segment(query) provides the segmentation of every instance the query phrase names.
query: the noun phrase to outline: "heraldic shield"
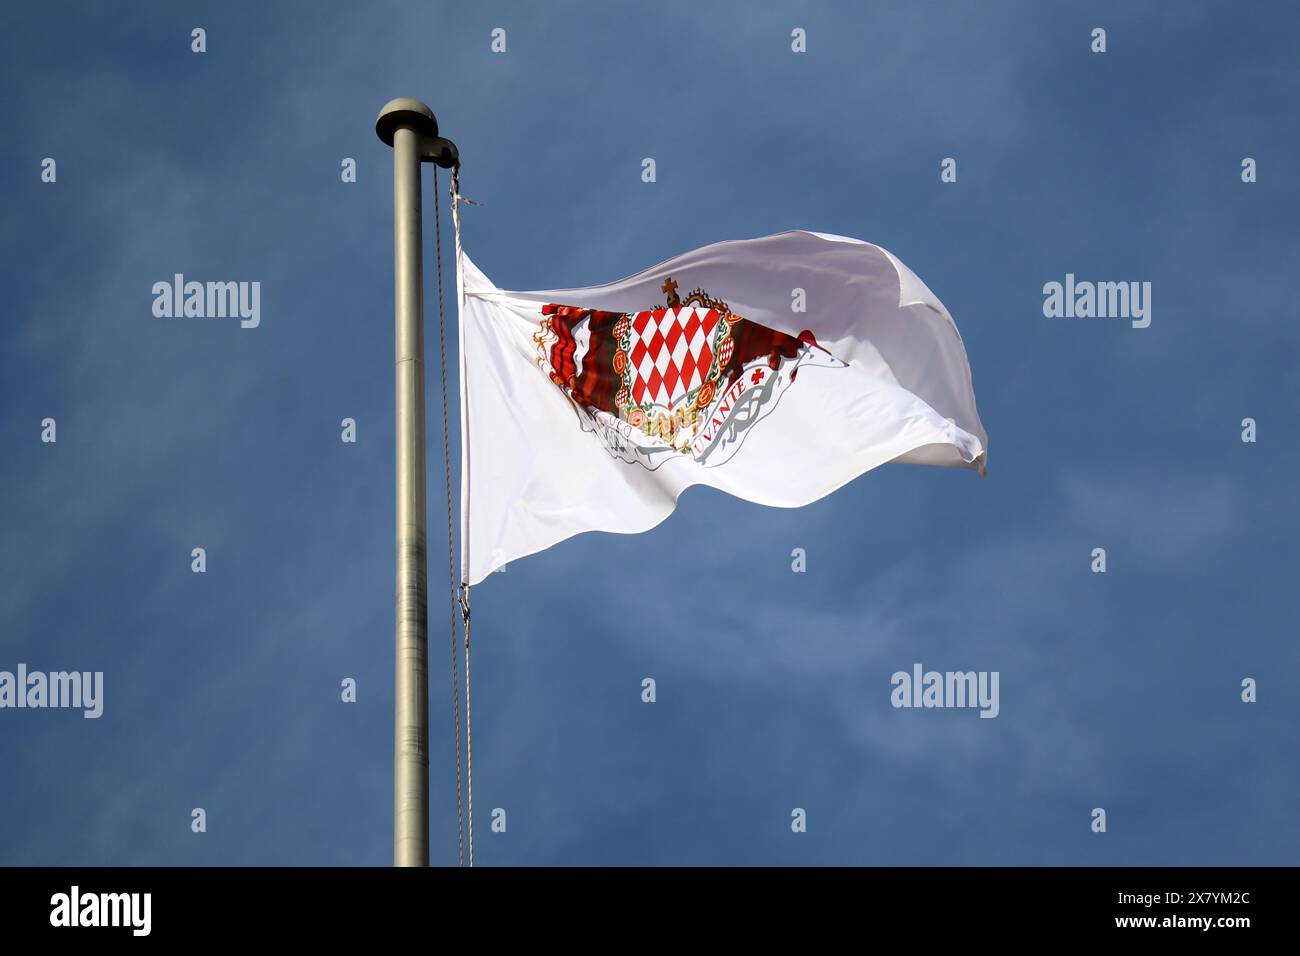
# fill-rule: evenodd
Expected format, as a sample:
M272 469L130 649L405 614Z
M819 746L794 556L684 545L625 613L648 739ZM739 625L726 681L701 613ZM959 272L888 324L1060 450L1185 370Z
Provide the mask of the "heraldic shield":
M596 434L616 457L654 469L670 455L688 456L703 467L722 464L735 454L749 430L775 408L783 392L794 385L802 365L844 368L806 329L796 337L751 321L733 312L724 301L697 289L682 299L671 276L660 287L666 294L666 305L636 312L614 312L556 304L543 305L540 329L533 337L538 349L537 364L568 398L584 427Z

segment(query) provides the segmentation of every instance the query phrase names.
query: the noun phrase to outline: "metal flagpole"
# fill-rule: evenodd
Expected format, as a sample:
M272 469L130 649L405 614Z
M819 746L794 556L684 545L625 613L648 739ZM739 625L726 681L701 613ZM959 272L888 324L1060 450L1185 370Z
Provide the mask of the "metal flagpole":
M449 169L458 162L455 144L439 137L437 121L428 106L414 99L397 98L383 106L376 121L376 133L394 152L394 204L396 415L396 672L394 742L394 866L427 866L429 827L425 443L425 406L423 364L423 319L421 166L428 161Z

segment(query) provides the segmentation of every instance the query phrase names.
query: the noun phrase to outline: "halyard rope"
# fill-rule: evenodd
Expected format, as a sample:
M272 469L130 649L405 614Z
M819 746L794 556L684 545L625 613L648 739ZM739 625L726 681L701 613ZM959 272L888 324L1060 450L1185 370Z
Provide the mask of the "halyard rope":
M465 640L465 717L466 739L466 804L468 828L467 847L470 867L474 866L474 819L473 806L472 731L470 649L470 586L463 581L460 588L460 602ZM459 206L462 201L477 205L473 200L465 199L460 195L459 174L459 161L452 167L451 180L452 212L457 254L457 267L460 268L461 244ZM465 366L462 355L462 371ZM466 463L462 461L462 468L466 467ZM462 568L462 576L467 570Z
M470 644L470 585L462 580L459 593L465 642L465 718L466 740L466 814L468 825L468 858L470 867L474 866L474 822L473 799L472 735ZM457 258L458 284L462 281L460 274L462 248L461 244L459 207L461 202L477 205L475 201L461 196L459 180L459 162L452 166L451 180L452 214ZM464 358L462 354L462 375L465 369ZM462 470L467 466L467 462L462 460ZM467 573L467 569L462 568L462 577Z
M436 256L443 428L444 468L446 499L450 615L451 619L451 648L453 738L455 757L458 837L458 865L464 866L464 839L460 747L458 650L456 637L457 593L454 562L452 501L450 483L449 440L449 423L447 394L445 322L442 271L440 215L440 198L438 186L438 167L434 163Z
M472 761L472 738L470 662L470 589L468 584L461 584L461 602L465 640L465 711L467 772L466 776L467 788L468 845L470 867L474 866L474 825L472 784L473 780Z

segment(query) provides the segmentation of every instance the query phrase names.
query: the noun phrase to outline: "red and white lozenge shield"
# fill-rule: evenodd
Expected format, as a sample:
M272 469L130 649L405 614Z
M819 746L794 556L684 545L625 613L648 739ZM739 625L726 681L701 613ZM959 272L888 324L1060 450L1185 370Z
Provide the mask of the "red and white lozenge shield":
M669 454L689 455L702 465L718 465L734 454L746 432L773 408L784 389L793 384L801 364L842 367L806 330L797 337L749 321L731 311L725 303L696 291L683 302L675 294L676 283L666 279L667 306L627 314L555 304L544 305L541 328L535 337L539 365L573 402L582 419L618 457L654 468Z

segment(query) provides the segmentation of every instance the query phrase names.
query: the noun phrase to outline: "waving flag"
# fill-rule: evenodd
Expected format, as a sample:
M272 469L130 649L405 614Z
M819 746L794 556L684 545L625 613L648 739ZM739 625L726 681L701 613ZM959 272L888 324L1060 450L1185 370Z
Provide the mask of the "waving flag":
M459 262L462 399L462 565L467 583L476 584L498 567L585 531L642 532L668 517L685 487L703 483L759 504L786 507L807 505L880 464L902 462L984 469L987 438L978 416L964 346L951 316L925 285L885 249L857 240L809 232L790 232L759 239L719 243L687 253L624 280L596 287L540 292L506 292L495 287L462 251Z

